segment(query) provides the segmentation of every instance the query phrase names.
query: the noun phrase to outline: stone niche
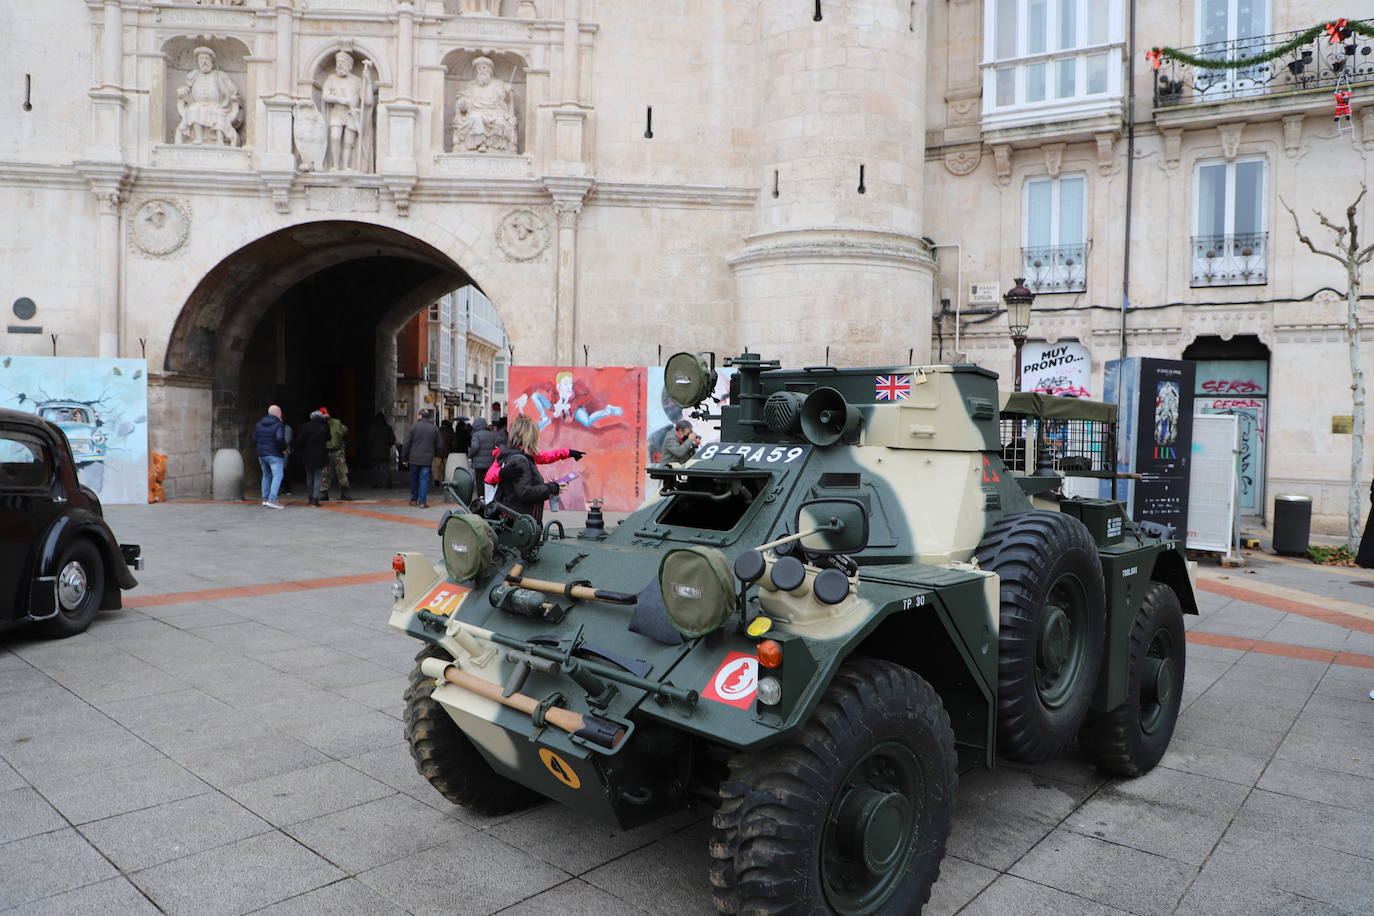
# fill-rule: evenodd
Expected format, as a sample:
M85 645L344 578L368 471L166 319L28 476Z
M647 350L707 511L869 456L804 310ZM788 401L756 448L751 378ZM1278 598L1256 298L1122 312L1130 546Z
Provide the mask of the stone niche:
M492 15L504 17L531 18L538 18L538 7L551 1L545 0L540 4L533 0L443 0L445 11L452 15Z
M381 82L378 64L365 51L347 44L330 49L319 61L312 75L312 101L328 126L330 113L323 101L323 86L336 71L336 54L346 51L353 59L352 75L363 81L365 87L370 83L371 97L364 102L365 117L361 119L361 133L357 140L359 147L355 168L348 167L334 168L331 163L333 156L332 147L326 155L322 172L353 172L369 174L376 172L377 159L376 148L378 117L378 92ZM332 145L334 141L332 135L328 141Z
M519 55L507 52L456 50L446 55L442 62L445 68L443 134L444 141L443 148L446 152L462 155L497 157L523 154L526 150L525 141L527 133L527 64ZM515 149L480 151L470 149L463 145L455 145L455 126L458 119L457 110L459 97L471 92L476 85L477 75L474 60L487 57L494 64L492 84L502 86L510 82L513 96L513 109L517 120Z
M225 145L202 129L204 140L200 147L223 149L252 147L251 114L254 107L246 60L250 51L243 42L233 38L182 37L169 39L162 47L165 69L161 115L161 130L154 129L163 144L176 144L178 127L182 120L178 107L179 91L188 86L188 76L197 70L196 48L207 47L214 53L213 69L224 73L238 92L239 108L234 125L237 135L234 141ZM188 137L184 137L180 146L193 146Z

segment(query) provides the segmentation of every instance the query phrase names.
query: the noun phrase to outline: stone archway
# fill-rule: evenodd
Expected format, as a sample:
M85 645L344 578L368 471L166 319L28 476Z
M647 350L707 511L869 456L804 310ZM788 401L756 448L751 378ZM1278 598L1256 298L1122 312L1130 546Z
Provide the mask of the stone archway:
M245 449L247 432L268 403L280 403L293 426L312 408L326 403L355 430L363 430L376 410L392 417L396 400L396 333L420 310L452 290L477 283L457 262L434 246L401 231L381 225L345 220L329 220L295 225L256 239L224 258L202 278L181 309L168 340L163 378L167 390L200 390L199 422L177 431L160 451L184 451L188 459L173 463L193 476L168 490L171 496L205 492L209 458L215 449ZM175 415L178 407L168 395L164 412ZM171 416L164 426L173 429L180 424Z

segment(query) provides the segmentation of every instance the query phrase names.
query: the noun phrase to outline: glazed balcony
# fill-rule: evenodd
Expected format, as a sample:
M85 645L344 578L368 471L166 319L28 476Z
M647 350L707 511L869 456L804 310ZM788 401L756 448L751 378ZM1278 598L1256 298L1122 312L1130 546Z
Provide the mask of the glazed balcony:
M1267 284L1267 232L1229 235L1197 236L1192 237L1192 287L1205 287L1259 285Z
M1086 261L1088 250L1087 242L1073 245L1022 247L1023 270L1026 286L1036 294L1079 292L1086 291Z
M1279 111L1331 108L1331 92L1347 79L1353 88L1374 85L1374 40L1353 32L1343 42L1331 43L1325 31L1273 60L1236 70L1209 69L1166 58L1155 72L1154 101L1156 120L1165 122L1190 120L1221 102L1228 117L1235 106L1223 104L1242 102L1257 110L1272 109ZM1194 57L1240 59L1257 55L1288 43L1303 34L1295 31L1195 46L1178 49Z

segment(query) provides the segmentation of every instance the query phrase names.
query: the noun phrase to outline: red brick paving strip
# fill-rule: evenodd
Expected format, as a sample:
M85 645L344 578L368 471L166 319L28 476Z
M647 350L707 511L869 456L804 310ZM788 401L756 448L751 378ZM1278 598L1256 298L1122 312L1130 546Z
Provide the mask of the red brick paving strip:
M1325 608L1315 605L1273 596L1265 593L1207 580L1199 580L1198 587L1202 590L1297 615L1322 622L1374 635L1374 620Z
M385 582L391 580L394 572L384 572L244 586L129 597L124 599L123 604L125 608L137 608L225 599L263 596L336 587Z
M410 524L434 530L438 528L438 518L419 518L342 505L321 506L328 511L368 517L386 521Z
M1320 649L1194 631L1187 632L1187 641L1192 643L1297 659L1325 662L1346 666L1374 669L1374 656Z

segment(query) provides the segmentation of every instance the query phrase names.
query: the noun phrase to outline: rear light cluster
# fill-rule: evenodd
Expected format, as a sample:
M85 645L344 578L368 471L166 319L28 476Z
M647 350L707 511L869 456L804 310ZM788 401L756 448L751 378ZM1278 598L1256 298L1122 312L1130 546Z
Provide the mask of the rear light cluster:
M405 590L403 577L406 571L406 566L405 557L401 554L395 554L392 563L392 568L396 575L393 584L392 591L394 600L399 600L405 598Z
M766 674L761 670L757 686L757 696L760 703L767 706L777 706L782 700L782 688L779 679L774 675L781 666L783 659L782 645L775 640L763 639L757 645L757 654L759 667L774 673Z

